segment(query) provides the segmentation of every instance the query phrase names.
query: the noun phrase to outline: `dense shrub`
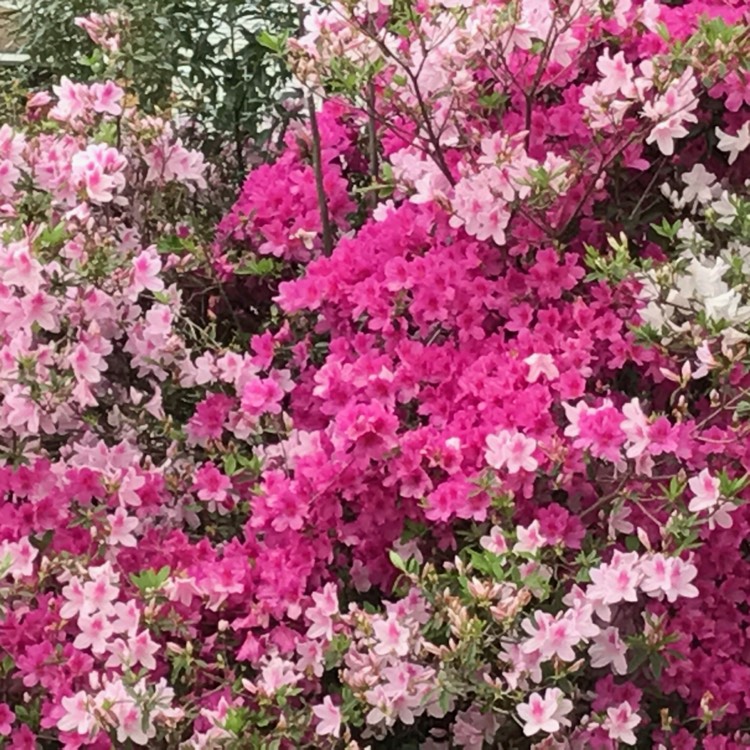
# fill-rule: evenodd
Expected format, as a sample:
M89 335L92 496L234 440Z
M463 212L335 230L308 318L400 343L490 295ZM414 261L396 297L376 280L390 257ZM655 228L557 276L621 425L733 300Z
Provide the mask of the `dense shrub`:
M193 143L218 163L226 166L221 177L233 187L243 178L248 162L270 153L291 116L287 72L264 44L258 29L280 33L298 28L296 7L280 0L121 0L115 4L97 0L18 0L10 21L28 61L12 73L30 87L53 86L63 75L77 81L93 78L126 76L133 83L142 109L151 113L164 111L179 101L183 124ZM107 48L95 45L97 29L109 25L117 27ZM82 37L75 20L93 12L86 27L95 34L93 41ZM111 67L112 52L118 52L121 66Z
M309 123L290 126L280 158L254 171L208 245L195 225L195 207L211 197L202 156L184 145L169 119L140 115L131 95L114 82L61 84L31 99L23 128L0 130L0 191L5 198L0 283L1 347L0 647L0 733L10 747L359 748L737 748L749 745L750 667L748 644L748 351L750 246L747 4L522 0L506 2L368 0L312 8L288 55L297 76L326 100Z

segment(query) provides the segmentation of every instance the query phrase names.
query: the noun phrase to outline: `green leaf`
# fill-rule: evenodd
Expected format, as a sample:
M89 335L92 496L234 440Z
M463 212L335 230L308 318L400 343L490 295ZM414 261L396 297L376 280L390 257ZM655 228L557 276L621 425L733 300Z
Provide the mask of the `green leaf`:
M237 458L235 454L228 454L223 457L223 464L225 473L227 476L231 476L235 474L237 469Z
M284 48L282 39L278 36L272 34L266 30L264 30L257 34L256 39L261 46L277 54L281 54Z
M399 570L405 573L408 573L405 561L401 557L396 551L390 549L389 554L389 558L392 565Z

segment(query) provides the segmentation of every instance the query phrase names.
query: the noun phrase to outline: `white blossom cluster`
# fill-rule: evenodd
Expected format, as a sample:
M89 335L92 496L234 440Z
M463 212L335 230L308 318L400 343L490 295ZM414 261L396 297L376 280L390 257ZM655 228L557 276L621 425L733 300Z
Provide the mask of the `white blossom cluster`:
M748 233L750 222L750 203L746 198L750 180L745 183L744 195L730 191L717 182L716 177L700 164L681 176L682 188L676 191L666 183L661 190L676 209L686 211L691 216L682 221L674 236L676 253L670 261L647 269L637 275L642 285L641 295L646 304L641 314L644 323L656 329L665 344L682 334L694 332L697 324L703 329L712 328L721 335L722 342L730 346L750 337L750 241Z

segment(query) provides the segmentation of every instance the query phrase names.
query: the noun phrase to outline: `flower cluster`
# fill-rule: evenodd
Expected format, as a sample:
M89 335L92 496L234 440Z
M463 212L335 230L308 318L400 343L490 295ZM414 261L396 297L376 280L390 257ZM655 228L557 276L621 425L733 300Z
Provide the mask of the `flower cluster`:
M253 169L233 206L212 234L199 220L208 184L201 155L187 148L173 119L139 113L127 81L71 82L31 95L23 121L0 128L0 738L14 750L58 744L68 750L130 746L182 748L467 748L745 747L750 688L748 532L750 369L750 228L746 2L483 1L433 0L416 4L364 0L315 4L288 53L297 75L326 98L312 122L292 125L274 162ZM118 55L121 18L109 13L79 23L96 41Z

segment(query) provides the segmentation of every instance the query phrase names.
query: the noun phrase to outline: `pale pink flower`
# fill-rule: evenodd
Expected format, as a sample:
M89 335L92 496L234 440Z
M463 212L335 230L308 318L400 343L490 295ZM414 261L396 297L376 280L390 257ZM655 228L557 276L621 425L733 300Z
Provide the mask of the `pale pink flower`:
M136 517L129 516L124 508L120 507L115 510L114 514L108 515L109 531L107 538L107 543L111 545L117 545L125 547L136 547L136 538L132 533L139 525L139 521Z
M3 267L0 273L3 283L7 285L13 285L31 294L36 294L42 282L42 266L32 255L26 243L18 243L8 247L10 251L3 260Z
M320 641L304 641L297 644L296 650L300 657L297 666L298 670L303 671L311 670L316 677L322 677L324 670L324 658L325 654L323 646Z
M7 542L0 543L0 563L6 556L9 556L10 562L10 567L7 572L16 580L29 576L34 572L33 564L39 553L37 549L30 544L28 537L23 537L16 542Z
M87 101L87 88L84 84L74 83L68 78L63 76L59 84L52 87L53 92L58 98L58 102L49 113L51 118L63 121L73 121L85 114Z
M93 653L98 654L104 653L108 648L108 640L114 632L112 627L107 617L103 613L98 613L91 615L81 613L78 618L77 623L80 632L73 643L74 647L80 650L84 650L90 647Z
M118 719L117 730L117 741L122 745L127 745L129 740L136 745L149 746L149 740L155 736L156 730L152 721L144 721L145 718L140 708L131 700L122 699L116 702L113 709Z
M306 618L312 623L308 629L307 638L324 638L329 641L333 639L334 618L339 612L339 604L335 584L330 583L325 586L321 592L316 592L311 595L316 605L305 612Z
M36 324L44 330L56 333L59 329L58 317L57 312L58 304L55 298L41 291L39 291L34 294L25 295L21 300L21 304L25 317L25 325Z
M516 431L502 430L496 434L488 435L486 439L487 450L485 452L485 457L489 465L498 470L506 467L510 474L518 473L522 469L529 472L534 471L538 468L538 462L533 456L537 446L537 441L532 438L528 438Z
M619 630L615 627L607 627L597 635L589 649L590 661L591 666L595 668L605 667L611 665L613 670L617 674L624 675L627 671L627 662L626 657L627 647L620 638Z
M159 644L152 639L148 630L144 630L136 635L130 637L128 641L128 649L133 658L134 662L138 663L148 670L154 670L157 665L153 655L159 652L160 648Z
M601 93L605 96L611 96L619 93L628 98L634 98L637 94L633 83L634 71L633 66L625 61L624 53L620 51L611 59L608 47L597 61L597 69L603 77L599 84Z
M663 594L671 604L679 597L694 598L699 594L698 590L691 582L697 575L697 567L677 557L665 557L662 553L658 553L643 560L640 565L643 575L643 580L640 585L641 589L650 596L660 598Z
M4 124L0 129L0 159L7 159L17 166L23 163L23 153L26 146L26 137L21 133L16 133L8 124Z
M120 479L118 494L118 498L121 504L137 507L141 505L141 499L137 492L140 489L145 485L146 481L145 477L137 473L136 469L131 467L124 472Z
M101 203L108 203L114 199L114 194L125 186L124 170L126 166L126 160L115 148L100 144L89 145L85 150L74 155L71 164L71 180L77 187L85 189L89 199Z
M322 703L312 707L313 714L319 719L315 730L317 734L323 736L330 735L337 738L340 736L342 718L340 709L334 705L330 696L325 696Z
M738 509L732 502L724 502L717 506L709 516L707 520L708 529L712 530L717 527L725 529L731 528L733 524L731 513Z
M687 509L694 513L713 508L718 504L720 496L720 485L718 479L710 475L708 469L704 469L696 476L689 480L688 486L694 496L690 501Z
M490 530L488 535L481 537L480 544L483 548L494 554L499 555L505 554L508 550L508 546L502 530L498 526L493 526Z
M96 721L92 713L91 709L89 696L83 691L80 691L72 696L66 696L61 699L61 705L64 713L57 723L57 727L64 732L74 732L80 735L87 735L93 731L96 726Z
M90 86L89 92L91 96L93 110L99 113L105 113L114 116L118 116L123 113L121 103L124 96L124 90L111 80L103 83L95 83Z
M113 602L119 597L119 590L117 586L113 585L107 575L101 575L83 585L84 599L83 613L90 614L95 612L99 612L105 615L114 614L114 607Z
M602 726L608 733L610 739L630 745L636 745L636 738L633 729L640 724L641 720L638 714L633 709L629 702L624 701L618 706L607 709L607 717L603 722Z
M638 399L634 398L629 403L624 405L622 409L622 412L625 419L619 424L631 444L628 448L626 454L628 458L637 458L645 452L650 444L648 420L641 408Z
M164 290L164 284L159 275L161 271L161 261L152 253L148 251L142 251L133 261L133 288L136 293L146 290L156 292Z
M91 384L95 384L101 381L101 373L107 369L107 365L100 353L94 351L83 342L79 342L68 357L68 363L74 373L77 380Z
M452 730L452 737L456 745L467 750L482 750L486 743L493 743L498 728L498 724L491 711L483 712L473 707L467 710L458 712ZM434 745L433 750L445 750L445 746ZM429 750L422 745L419 750Z
M503 672L503 677L513 690L517 689L522 679L526 677L534 683L539 683L542 679L542 671L541 667L543 659L539 651L525 653L518 643L505 643L500 653L500 662L510 665L510 669Z
M293 663L282 659L278 657L274 657L261 669L261 677L257 686L269 697L285 686L295 684L303 677L295 672Z
M542 547L547 544L547 540L541 532L540 525L538 520L534 520L528 527L517 526L516 533L518 541L513 545L513 552L517 553L522 552L531 553L535 553Z
M570 726L570 721L566 719L567 714L574 708L571 701L567 699L559 688L548 688L543 695L539 693L532 693L529 697L528 701L517 706L517 713L524 723L523 731L525 736L532 736L540 732L553 733L558 731L563 726Z
M112 625L113 632L118 633L128 633L130 636L136 633L140 620L141 614L137 604L133 599L126 602L116 602L114 605L115 619Z
M0 160L0 195L6 197L11 197L15 192L15 184L21 176L21 172L10 159Z
M409 651L409 630L401 625L395 616L391 615L387 619L374 622L373 627L374 635L378 642L374 648L374 652L379 655L386 656L390 654L394 654L398 656L406 656Z
M556 366L553 357L549 354L532 354L524 359L524 363L528 365L529 371L526 377L527 382L534 383L543 375L550 381L557 379L559 376L559 371Z
M575 653L573 649L581 640L581 635L576 631L575 622L572 618L560 617L554 617L550 614L537 610L534 614L534 623L529 617L522 622L522 627L531 637L520 645L524 653L538 652L544 659L550 659L556 656L562 660L569 662L575 660Z
M662 154L670 157L674 152L674 140L686 136L689 132L684 124L697 122L697 118L692 110L697 106L698 101L693 92L696 82L692 68L688 67L677 81L673 82L667 90L652 102L647 102L643 108L643 115L656 123L650 132L646 140L647 144L656 143Z
M696 356L700 364L695 370L692 375L692 379L699 379L705 377L709 372L717 367L717 363L713 355L707 342L703 341L696 350Z
M62 606L59 613L63 619L71 619L84 610L85 604L85 595L83 585L78 576L73 576L61 592L63 597L67 600Z
M637 566L638 554L630 553L614 559L611 564L605 563L596 568L591 568L590 577L592 582L587 591L587 596L606 605L616 604L623 601L632 602L638 601L638 586L643 575Z
M159 652L160 647L151 637L149 631L145 630L137 634L131 634L126 642L119 638L111 644L109 648L111 654L105 665L111 667L125 666L132 669L139 664L144 668L150 671L154 670L157 665L154 655Z

